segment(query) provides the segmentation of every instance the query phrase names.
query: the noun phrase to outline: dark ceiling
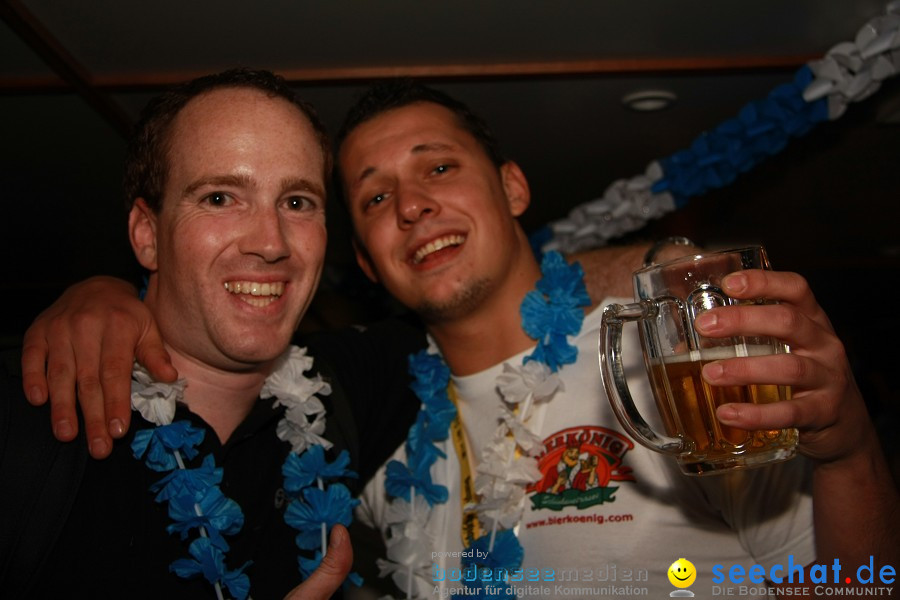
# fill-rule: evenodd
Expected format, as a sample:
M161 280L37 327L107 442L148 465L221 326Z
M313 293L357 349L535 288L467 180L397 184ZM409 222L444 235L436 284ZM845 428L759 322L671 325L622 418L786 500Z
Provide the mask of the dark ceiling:
M799 66L821 57L839 42L853 41L862 26L887 11L882 0L703 0L614 2L541 0L428 2L421 0L297 0L290 2L94 0L86 3L51 0L0 0L0 120L3 134L0 183L7 215L2 221L5 296L19 301L5 311L3 335L14 340L33 316L70 282L94 273L134 274L118 190L125 132L144 101L170 83L235 65L270 68L284 75L315 104L331 127L336 127L353 96L370 81L396 75L416 75L468 102L491 122L508 155L519 162L530 179L535 200L523 223L530 230L565 216L575 205L600 196L613 181L641 174L651 161L668 156L791 78ZM856 327L859 312L843 308L849 295L861 306L886 291L885 282L895 276L900 258L897 217L900 88L892 78L837 120L822 124L725 188L705 194L632 236L650 237L672 232L689 234L708 246L758 240L768 245L777 267L799 270L821 287L823 300L848 332ZM334 222L326 302L315 305L308 327L367 317L352 294L368 297L348 259L344 224ZM620 99L630 92L661 88L678 96L673 107L643 114L625 108Z

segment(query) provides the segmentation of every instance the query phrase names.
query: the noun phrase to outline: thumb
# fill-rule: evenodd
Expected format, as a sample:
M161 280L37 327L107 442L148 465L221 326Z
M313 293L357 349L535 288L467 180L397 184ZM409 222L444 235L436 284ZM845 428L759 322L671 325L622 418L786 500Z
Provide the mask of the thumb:
M157 381L168 382L173 382L177 379L178 373L172 363L169 355L165 348L158 328L155 321L151 321L147 326L144 334L138 342L135 351L135 357L140 364L144 366Z
M318 568L300 585L295 588L286 596L284 600L326 600L331 597L341 585L349 572L353 561L353 554L347 530L342 525L338 524L333 527L330 537L327 551Z

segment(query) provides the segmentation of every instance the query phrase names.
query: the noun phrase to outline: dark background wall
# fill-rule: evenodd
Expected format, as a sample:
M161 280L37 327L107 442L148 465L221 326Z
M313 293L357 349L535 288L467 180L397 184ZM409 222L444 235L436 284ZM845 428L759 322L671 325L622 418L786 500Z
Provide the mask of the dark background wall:
M524 0L481 8L482 2L459 0L452 11L417 0L377 3L352 0L255 7L227 0L210 5L162 0L150 4L99 0L89 8L45 0L3 0L0 7L0 251L4 260L0 290L7 300L0 323L0 343L15 346L28 323L71 283L97 272L139 278L126 241L123 205L119 190L124 144L121 123L131 121L148 98L176 80L239 64L272 68L288 76L335 130L351 100L370 80L394 74L415 74L471 104L491 122L508 155L521 164L531 183L535 203L522 221L528 231L562 217L577 204L602 195L610 182L642 173L650 161L668 156L791 78L798 66L823 56L836 43L856 39L862 26L885 11L880 0L763 0L728 3L700 0L611 3L577 0L549 10L544 2ZM711 247L748 243L765 243L776 267L805 274L846 345L861 386L894 454L900 399L891 377L900 327L894 296L900 260L897 199L900 180L900 83L894 77L836 121L824 123L725 188L714 191L615 243L681 233ZM312 329L368 320L395 308L363 281L350 256L346 224L336 211L329 215L331 230L328 267L322 289L302 327ZM625 93L648 88L669 90L679 98L670 109L639 114L622 106ZM98 105L117 107L120 120Z

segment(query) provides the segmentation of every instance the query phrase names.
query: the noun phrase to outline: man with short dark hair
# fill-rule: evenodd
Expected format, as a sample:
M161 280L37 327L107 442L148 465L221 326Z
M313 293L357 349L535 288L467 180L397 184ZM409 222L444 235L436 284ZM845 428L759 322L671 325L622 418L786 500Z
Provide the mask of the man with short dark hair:
M329 384L311 371L312 359L289 343L319 281L325 253L325 189L331 161L324 128L310 107L299 101L281 79L265 71L234 70L195 80L159 97L146 108L128 153L126 186L131 204L128 226L134 254L149 274L144 302L156 319L167 351L181 379L171 384L157 382L136 366L132 383L132 404L138 412L130 432L112 448L109 460L65 463L51 458L68 451L49 438L45 417L16 397L4 403L0 428L5 433L0 465L4 478L3 542L0 578L9 597L160 598L281 598L308 577L293 595L305 598L330 598L348 573L352 554L346 530L354 503L341 480L352 476L338 450L357 443L328 421L346 401L340 394L329 400ZM44 472L22 470L41 449L51 457ZM23 384L7 373L7 394ZM331 544L324 562L325 541L330 531Z
M718 408L717 418L726 425L753 430L798 427L804 457L763 469L699 479L682 476L672 459L632 443L618 423L602 390L596 354L602 309L589 307L580 271L551 253L537 260L516 218L525 211L531 199L526 179L515 162L501 162L456 100L427 88L394 82L373 87L351 112L342 131L337 161L354 229L358 262L366 274L423 318L432 344L409 361L421 410L407 440L365 488L357 517L381 530L388 548L381 568L409 598L458 593L492 596L518 593L510 585L537 597L560 597L552 574L575 568L587 579L573 593L620 598L626 585L657 598L673 589L664 573L679 556L694 562L700 575L696 585L711 585L713 568L757 564L769 574L778 562L840 564L852 570L869 563L898 565L898 496L842 347L803 278L790 272L744 271L724 278L725 292L736 299L771 298L780 304L732 306L708 311L695 321L699 334L712 338L763 334L788 342L791 354L719 360L704 366L703 376L710 385L777 384L793 386L793 399L769 405L729 404ZM599 458L592 474L599 486L582 490L573 485L582 454ZM647 381L643 383L643 401L652 403ZM600 306L630 301L609 296ZM758 585L748 597L767 596ZM813 585L798 595L814 596Z

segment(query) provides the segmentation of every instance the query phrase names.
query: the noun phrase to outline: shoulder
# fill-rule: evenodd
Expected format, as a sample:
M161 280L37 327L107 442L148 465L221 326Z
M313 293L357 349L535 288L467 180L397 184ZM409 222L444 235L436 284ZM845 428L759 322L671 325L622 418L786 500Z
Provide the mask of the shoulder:
M24 397L20 364L21 351L16 349L0 352L0 407L0 440L2 440L2 455L4 459L13 452L27 453L23 451L27 446L30 450L38 445L52 447L63 446L52 435L49 403L39 407L32 406ZM26 446L16 446L19 440L27 442Z
M83 435L69 443L58 442L52 435L48 405L34 407L27 402L23 394L18 351L0 352L0 440L0 479L16 492L4 494L0 502L0 539L5 540L0 550L0 576L4 589L27 589L44 558L51 549L57 534L65 522L83 475L88 455Z
M305 334L296 341L301 345L308 347L312 355L334 364L341 364L347 361L364 361L370 364L396 360L398 356L404 360L408 354L417 351L425 346L424 326L412 315L402 315L382 320L371 324Z

